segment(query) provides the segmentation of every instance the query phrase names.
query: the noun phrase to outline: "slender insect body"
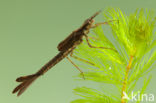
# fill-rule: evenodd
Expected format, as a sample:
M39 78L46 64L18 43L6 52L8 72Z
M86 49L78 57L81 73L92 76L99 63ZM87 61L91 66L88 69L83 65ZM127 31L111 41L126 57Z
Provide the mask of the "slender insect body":
M66 50L71 48L76 44L80 44L78 43L82 41L82 32L79 32L73 31L71 35L70 35L64 40L60 43L59 43L58 47L57 47L59 51L66 51ZM79 34L79 35L78 36L78 34ZM81 34L81 35L80 36L80 34Z
M51 68L54 66L63 59L67 56L68 56L68 54L72 51L72 47L71 49L64 51L62 51L59 53L47 63L39 70L36 74L40 76L41 75L42 75L46 72Z
M65 39L61 42L59 43L58 47L57 47L59 51L64 51L74 46L75 46L79 45L82 41L83 36L89 33L89 29L90 29L93 23L93 22L92 18L91 20L87 19L82 26L78 29L74 31Z
M74 31L64 40L57 46L59 53L47 63L37 72L34 74L26 76L23 76L16 79L17 82L21 82L20 83L13 91L13 93L14 93L18 92L18 96L22 94L33 82L34 81L39 77L49 70L51 68L54 66L63 59L69 55L67 54L70 54L77 46L78 45L83 42L82 41L83 36L86 36L89 32L90 28L91 28L94 21L93 22L93 18L99 14L99 12L98 12L96 13L84 22L84 24L78 29ZM82 72L81 70L78 71Z

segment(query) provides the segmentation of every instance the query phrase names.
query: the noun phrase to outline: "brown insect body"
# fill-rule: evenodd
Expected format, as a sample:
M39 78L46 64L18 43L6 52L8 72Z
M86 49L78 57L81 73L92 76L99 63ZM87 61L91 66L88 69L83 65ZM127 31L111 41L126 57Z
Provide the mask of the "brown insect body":
M87 19L82 26L78 29L74 31L65 39L61 42L59 43L58 47L57 47L59 51L64 51L75 46L79 45L82 41L83 36L89 33L89 29L90 29L93 23L93 17L95 17L95 13L91 18ZM97 16L97 13L96 14Z
M72 48L77 45L81 43L82 41L82 39L83 35L78 35L84 33L82 31L78 31L77 33L77 31L73 31L71 35L68 36L65 40L60 43L59 44L57 47L59 51L65 51L71 48Z
M34 74L26 76L23 76L16 79L17 82L21 82L22 83L18 85L13 91L13 93L14 93L18 92L18 96L22 94L35 80L46 72L51 68L54 66L63 59L75 49L77 45L79 45L82 41L83 36L84 36L89 33L89 30L92 26L93 22L93 18L100 13L98 12L96 13L84 22L84 24L78 29L74 31L64 40L60 43L59 43L58 47L57 47L60 52L53 58L47 63L37 72Z

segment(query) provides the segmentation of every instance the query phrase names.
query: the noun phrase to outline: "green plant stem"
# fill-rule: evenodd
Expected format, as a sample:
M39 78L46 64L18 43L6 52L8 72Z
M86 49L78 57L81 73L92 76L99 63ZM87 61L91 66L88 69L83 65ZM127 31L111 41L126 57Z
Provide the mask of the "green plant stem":
M123 83L122 92L121 99L121 103L126 103L125 99L122 97L124 97L124 93L126 90L128 77L129 71L131 69L131 65L133 60L133 56L130 56L130 59L128 64L126 68L126 72L125 77Z

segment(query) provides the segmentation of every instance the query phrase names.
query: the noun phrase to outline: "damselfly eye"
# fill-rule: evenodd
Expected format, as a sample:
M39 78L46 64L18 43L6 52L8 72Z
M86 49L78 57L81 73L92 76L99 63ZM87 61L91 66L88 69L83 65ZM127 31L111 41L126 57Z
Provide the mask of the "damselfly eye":
M91 23L95 22L94 21L93 18L90 22Z

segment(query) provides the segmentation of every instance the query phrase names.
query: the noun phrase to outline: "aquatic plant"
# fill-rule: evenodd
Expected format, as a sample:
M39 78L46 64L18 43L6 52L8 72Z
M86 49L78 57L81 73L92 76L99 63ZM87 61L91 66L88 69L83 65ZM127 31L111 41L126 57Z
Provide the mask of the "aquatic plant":
M115 20L119 21L110 22L108 25L102 25L97 27L93 29L89 36L93 36L89 40L91 44L97 47L106 47L115 49L115 51L109 49L91 48L87 45L87 42L85 42L81 45L74 51L74 55L84 59L93 63L95 65L91 65L85 62L81 61L81 65L77 65L84 70L85 80L82 82L91 81L97 86L91 86L91 85L74 88L74 94L81 96L81 98L72 101L71 103L127 103L128 101L132 101L133 94L137 95L139 90L139 99L132 102L140 103L143 99L142 95L145 91L152 77L150 74L156 65L155 61L156 59L156 54L155 50L156 42L156 36L154 32L155 19L153 16L153 12L146 10L141 9L127 16L119 9L114 9L112 8L107 10L104 13L104 21ZM79 80L82 79L82 75L78 75Z

